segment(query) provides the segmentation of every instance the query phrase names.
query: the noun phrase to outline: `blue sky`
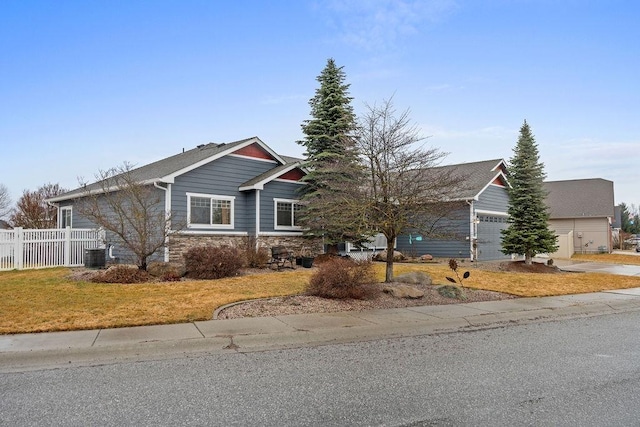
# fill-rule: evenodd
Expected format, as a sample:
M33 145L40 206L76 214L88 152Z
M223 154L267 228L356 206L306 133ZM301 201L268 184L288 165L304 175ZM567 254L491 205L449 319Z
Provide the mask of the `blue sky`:
M80 180L92 181L97 172L126 162L142 165L208 142L228 142L256 135L282 155L302 156L300 123L309 117L308 102L317 87L316 78L330 57L345 69L356 113L362 113L365 104L379 102L392 96L397 110L411 109L411 118L423 131L429 145L449 153L444 164L512 157L521 123L526 119L533 130L549 181L600 177L614 181L616 203L639 204L638 175L640 168L640 56L638 51L640 2L613 0L444 0L188 1L51 1L5 0L0 3L0 181L9 188L14 203L24 189L33 190L48 182L74 189Z

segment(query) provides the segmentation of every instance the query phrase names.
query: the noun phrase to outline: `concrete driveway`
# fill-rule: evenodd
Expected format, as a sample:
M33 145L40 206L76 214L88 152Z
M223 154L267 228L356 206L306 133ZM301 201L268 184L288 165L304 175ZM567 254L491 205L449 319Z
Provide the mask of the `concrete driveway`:
M554 263L560 270L570 272L591 272L604 273L628 276L640 276L640 266L634 265L626 265L595 262L579 262L568 260L554 260Z

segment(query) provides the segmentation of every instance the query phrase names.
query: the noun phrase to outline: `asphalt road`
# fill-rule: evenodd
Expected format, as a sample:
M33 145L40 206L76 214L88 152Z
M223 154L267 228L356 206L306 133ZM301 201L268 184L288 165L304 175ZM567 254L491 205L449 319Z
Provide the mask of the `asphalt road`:
M587 426L638 425L640 417L640 311L619 314L456 333L264 352L186 355L167 360L116 363L105 365L0 374L0 425L206 425L271 426L340 425L431 426L478 425L505 426L532 425L564 425Z

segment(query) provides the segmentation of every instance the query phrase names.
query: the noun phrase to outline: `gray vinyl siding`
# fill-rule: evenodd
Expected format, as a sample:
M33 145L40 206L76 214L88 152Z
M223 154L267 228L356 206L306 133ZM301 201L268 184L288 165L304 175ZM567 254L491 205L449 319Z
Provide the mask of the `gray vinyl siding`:
M226 156L177 177L172 185L172 215L176 222L186 224L187 216L187 193L198 193L203 194L235 197L234 204L234 230L222 229L222 231L239 232L248 232L255 228L255 202L250 195L254 191L240 192L238 189L241 184L275 167L275 163L230 156ZM198 230L193 227L189 230ZM207 231L212 229L206 228Z
M246 230L249 234L254 235L256 234L255 218L256 216L256 190L249 191L243 192L244 201L245 207L246 205L245 219L247 222L247 228Z
M106 231L106 236L105 244L113 246L112 254L116 258L118 263L135 263L136 259L135 255L123 245L119 237L110 231ZM64 201L59 204L60 207L72 206L72 224L73 228L87 228L91 229L98 228L97 225L85 217L81 216L77 207L78 202L74 201ZM153 197L159 197L159 202L156 209L164 211L164 199L165 195L163 190L153 188L154 193ZM164 259L163 249L159 249L148 261L159 261ZM107 262L112 261L107 257ZM162 230L158 230L158 233L162 233Z
M72 228L83 229L93 229L98 228L95 223L92 222L86 218L82 217L79 213L75 201L71 200L59 202L58 206L61 208L68 207L72 207Z
M396 239L396 249L408 256L420 256L425 254L429 254L437 258L470 258L469 225L469 209L463 207L454 213L451 218L439 225L440 232L446 237L437 238L427 236L418 232L412 233L404 233ZM422 236L422 241L416 240L416 236Z
M418 256L428 254L438 258L470 258L472 254L470 236L469 207L465 206L459 209L454 219L447 220L443 226L448 236L440 238L431 238L424 236L422 241L416 241L413 233L410 244L409 234L404 234L397 239L397 249L406 254ZM484 260L509 258L500 252L501 242L500 228L481 223L479 227L478 252L479 259ZM473 202L475 210L506 213L508 208L508 194L506 188L490 184L479 196L478 200ZM484 221L486 216L480 215Z
M299 190L302 185L281 181L272 181L266 185L260 196L260 232L282 232L286 233L289 231L275 230L275 212L274 199L300 200Z
M477 210L482 210L498 212L507 212L509 199L507 190L506 188L494 185L489 185L480 195L478 200L473 204Z

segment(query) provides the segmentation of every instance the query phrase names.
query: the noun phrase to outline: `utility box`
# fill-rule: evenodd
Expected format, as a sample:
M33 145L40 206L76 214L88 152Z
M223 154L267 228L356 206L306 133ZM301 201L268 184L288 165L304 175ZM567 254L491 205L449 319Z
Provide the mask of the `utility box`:
M85 249L84 256L84 266L87 268L101 268L105 267L106 263L105 249L101 248L94 249Z

